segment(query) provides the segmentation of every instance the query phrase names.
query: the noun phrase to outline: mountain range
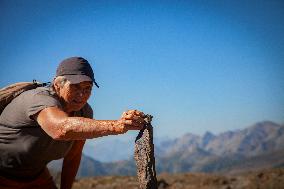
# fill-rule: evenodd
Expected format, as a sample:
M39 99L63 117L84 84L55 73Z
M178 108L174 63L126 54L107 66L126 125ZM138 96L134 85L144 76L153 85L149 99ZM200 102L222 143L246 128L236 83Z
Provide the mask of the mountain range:
M173 173L188 172L226 172L231 173L246 170L262 168L280 167L284 167L284 125L280 125L269 121L262 121L242 130L228 131L217 135L207 132L202 136L187 133L181 137L174 139L164 139L157 142L154 141L155 145L156 168L158 173L165 172ZM82 156L81 164L77 176L79 177L103 175L136 175L136 166L131 153L127 160L123 160L111 162L104 162L98 161L86 155ZM127 148L122 145L133 145L133 150L135 145L128 142L113 144L114 149L109 146L112 150L112 157L117 155L113 152ZM109 151L105 147L104 151ZM129 154L131 150L124 154Z

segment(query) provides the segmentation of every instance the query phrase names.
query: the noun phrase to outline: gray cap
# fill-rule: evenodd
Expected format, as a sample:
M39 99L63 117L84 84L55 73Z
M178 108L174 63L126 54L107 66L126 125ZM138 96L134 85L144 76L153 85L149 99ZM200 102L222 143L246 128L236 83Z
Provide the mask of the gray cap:
M81 57L72 57L64 60L60 63L56 71L56 77L59 76L64 76L73 84L79 83L85 81L92 81L99 89L99 87L94 78L94 74L91 66L87 60Z

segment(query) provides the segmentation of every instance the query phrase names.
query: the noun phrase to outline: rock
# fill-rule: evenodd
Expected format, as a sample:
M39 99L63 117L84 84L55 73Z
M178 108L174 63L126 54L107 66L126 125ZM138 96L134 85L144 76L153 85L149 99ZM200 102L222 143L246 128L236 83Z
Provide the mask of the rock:
M135 148L134 157L136 162L137 168L137 174L139 182L140 188L141 189L156 189L158 188L156 175L155 164L154 150L153 137L153 128L151 124L152 116L147 114L145 119L147 124L145 126L139 133L135 141Z

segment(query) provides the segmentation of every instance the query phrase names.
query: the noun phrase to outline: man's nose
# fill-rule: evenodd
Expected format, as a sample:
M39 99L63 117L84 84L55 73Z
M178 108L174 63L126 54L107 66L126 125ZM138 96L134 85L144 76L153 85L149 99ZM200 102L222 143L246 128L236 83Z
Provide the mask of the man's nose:
M84 91L78 91L77 96L81 98L88 96L88 95L89 94Z
M76 91L75 95L78 97L82 97L83 96L83 92L78 90L79 91Z
M79 96L82 97L83 97L83 92L79 92Z

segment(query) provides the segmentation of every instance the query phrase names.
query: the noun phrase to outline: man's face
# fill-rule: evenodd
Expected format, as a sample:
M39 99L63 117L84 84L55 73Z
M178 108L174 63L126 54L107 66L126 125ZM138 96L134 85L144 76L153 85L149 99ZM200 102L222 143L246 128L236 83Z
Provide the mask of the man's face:
M78 111L86 104L91 94L93 84L89 81L85 81L77 84L72 84L68 82L61 88L60 93L60 97L64 100L65 104L65 108L67 112Z

